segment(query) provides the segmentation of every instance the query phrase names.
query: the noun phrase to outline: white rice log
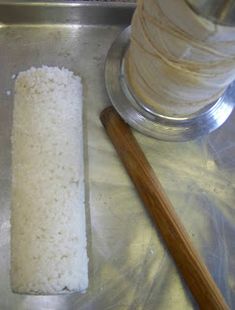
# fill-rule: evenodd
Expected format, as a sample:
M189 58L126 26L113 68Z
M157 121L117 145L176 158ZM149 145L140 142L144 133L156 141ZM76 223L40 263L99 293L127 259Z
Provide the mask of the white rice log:
M13 292L31 294L57 294L76 291L85 291L88 285L88 260L86 248L86 230L84 200L83 152L82 125L82 87L80 78L75 76L68 70L43 66L38 69L32 68L25 72L21 72L16 80L12 140L12 205L11 228L11 283Z

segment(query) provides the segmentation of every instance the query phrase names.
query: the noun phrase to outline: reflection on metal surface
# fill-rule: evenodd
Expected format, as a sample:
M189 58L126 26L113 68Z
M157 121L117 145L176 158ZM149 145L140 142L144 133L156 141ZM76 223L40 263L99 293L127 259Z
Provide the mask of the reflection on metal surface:
M111 100L114 106L123 118L134 128L148 135L162 140L173 141L186 141L195 138L213 131L223 124L227 119L233 110L235 99L235 89L233 85L231 85L220 99L206 108L196 113L189 115L183 115L180 117L171 117L158 114L148 109L144 103L140 102L133 92L127 82L125 75L123 61L126 50L128 48L130 33L130 27L127 27L117 38L111 47L107 57L105 71L106 87Z
M235 26L235 1L233 0L186 0L192 9L197 13L202 16L215 22L216 23L225 25L230 26Z
M115 8L110 8L107 18L110 23L105 23L106 15L99 11L101 24L93 25L97 21L94 7L82 11L86 16L86 24L79 27L65 27L61 25L37 27L27 26L19 14L18 18L25 27L16 25L0 29L0 212L0 309L9 310L69 310L108 309L123 310L127 309L152 310L183 310L193 309L193 303L162 243L144 209L109 140L105 134L99 120L99 113L110 103L104 86L104 62L109 48L116 36L130 22L129 16L124 5L119 15L128 17L123 23L113 25L111 21L115 14ZM84 88L84 109L86 168L86 185L89 190L87 201L90 210L91 222L89 237L90 279L90 288L86 294L74 294L67 296L34 296L18 295L11 293L9 282L9 269L10 259L9 240L10 192L11 174L10 170L11 146L10 141L13 98L5 93L9 89L13 95L13 84L12 75L33 66L39 66L43 64L54 66L64 66L82 76ZM231 309L235 309L234 281L235 251L234 245L235 233L235 155L235 112L224 125L209 135L194 141L171 143L155 140L135 132L135 136L143 149L192 239L202 256ZM51 10L51 18L60 18L60 7ZM8 13L17 13L17 7L13 7ZM0 6L0 16L4 13Z
M19 26L26 25L54 25L58 24L61 25L75 24L84 25L99 25L103 24L118 25L129 24L132 16L135 5L128 3L124 4L116 3L103 3L101 4L96 2L92 4L83 1L63 2L65 1L55 2L38 2L24 1L2 2L0 1L1 8L0 13L0 23Z

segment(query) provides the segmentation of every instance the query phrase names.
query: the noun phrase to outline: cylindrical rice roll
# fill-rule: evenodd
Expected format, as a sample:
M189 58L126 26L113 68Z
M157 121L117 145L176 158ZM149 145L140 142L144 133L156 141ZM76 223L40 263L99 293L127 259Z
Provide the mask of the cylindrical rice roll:
M69 292L86 290L88 283L88 266L84 197L83 150L82 113L82 90L81 79L68 70L43 66L37 69L33 68L19 74L15 86L12 141L12 201L11 224L11 284L13 292L31 294L59 294Z

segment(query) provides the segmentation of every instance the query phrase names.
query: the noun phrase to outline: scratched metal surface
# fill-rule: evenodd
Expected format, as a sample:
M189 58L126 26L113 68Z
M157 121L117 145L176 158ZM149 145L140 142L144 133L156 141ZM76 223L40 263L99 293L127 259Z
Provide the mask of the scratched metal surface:
M0 224L0 310L82 309L191 309L195 306L165 249L160 238L148 217L112 147L104 132L99 120L99 112L110 103L105 90L103 71L105 58L110 45L119 32L130 22L132 8L128 6L75 6L71 11L69 6L49 6L31 7L28 3L27 7L1 5L0 10L0 21L4 24L0 29ZM11 293L9 281L10 254L9 250L10 234L10 186L11 182L10 159L11 146L10 141L13 99L13 84L12 75L31 66L39 66L43 64L54 66L64 66L82 76L85 90L84 99L84 140L86 159L87 206L90 216L88 233L90 264L90 287L86 294L75 294L67 296L34 296L18 295ZM191 237L193 242L201 254L231 308L235 310L235 138L235 113L220 129L209 135L193 142L181 143L170 143L154 140L135 132L137 138L154 168Z

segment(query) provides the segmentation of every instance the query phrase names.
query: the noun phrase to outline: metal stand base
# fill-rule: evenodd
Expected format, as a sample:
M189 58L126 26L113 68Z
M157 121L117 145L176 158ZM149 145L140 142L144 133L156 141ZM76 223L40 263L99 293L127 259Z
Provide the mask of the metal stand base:
M105 68L105 79L107 91L113 105L121 116L130 126L147 135L161 140L174 141L185 141L194 139L198 137L209 133L216 129L224 123L232 112L234 107L235 97L235 84L232 83L221 98L207 107L193 114L176 117L172 117L165 115L154 113L146 108L135 96L129 87L124 74L123 65L124 56L129 44L130 34L130 27L127 27L116 39L110 49L107 56Z

